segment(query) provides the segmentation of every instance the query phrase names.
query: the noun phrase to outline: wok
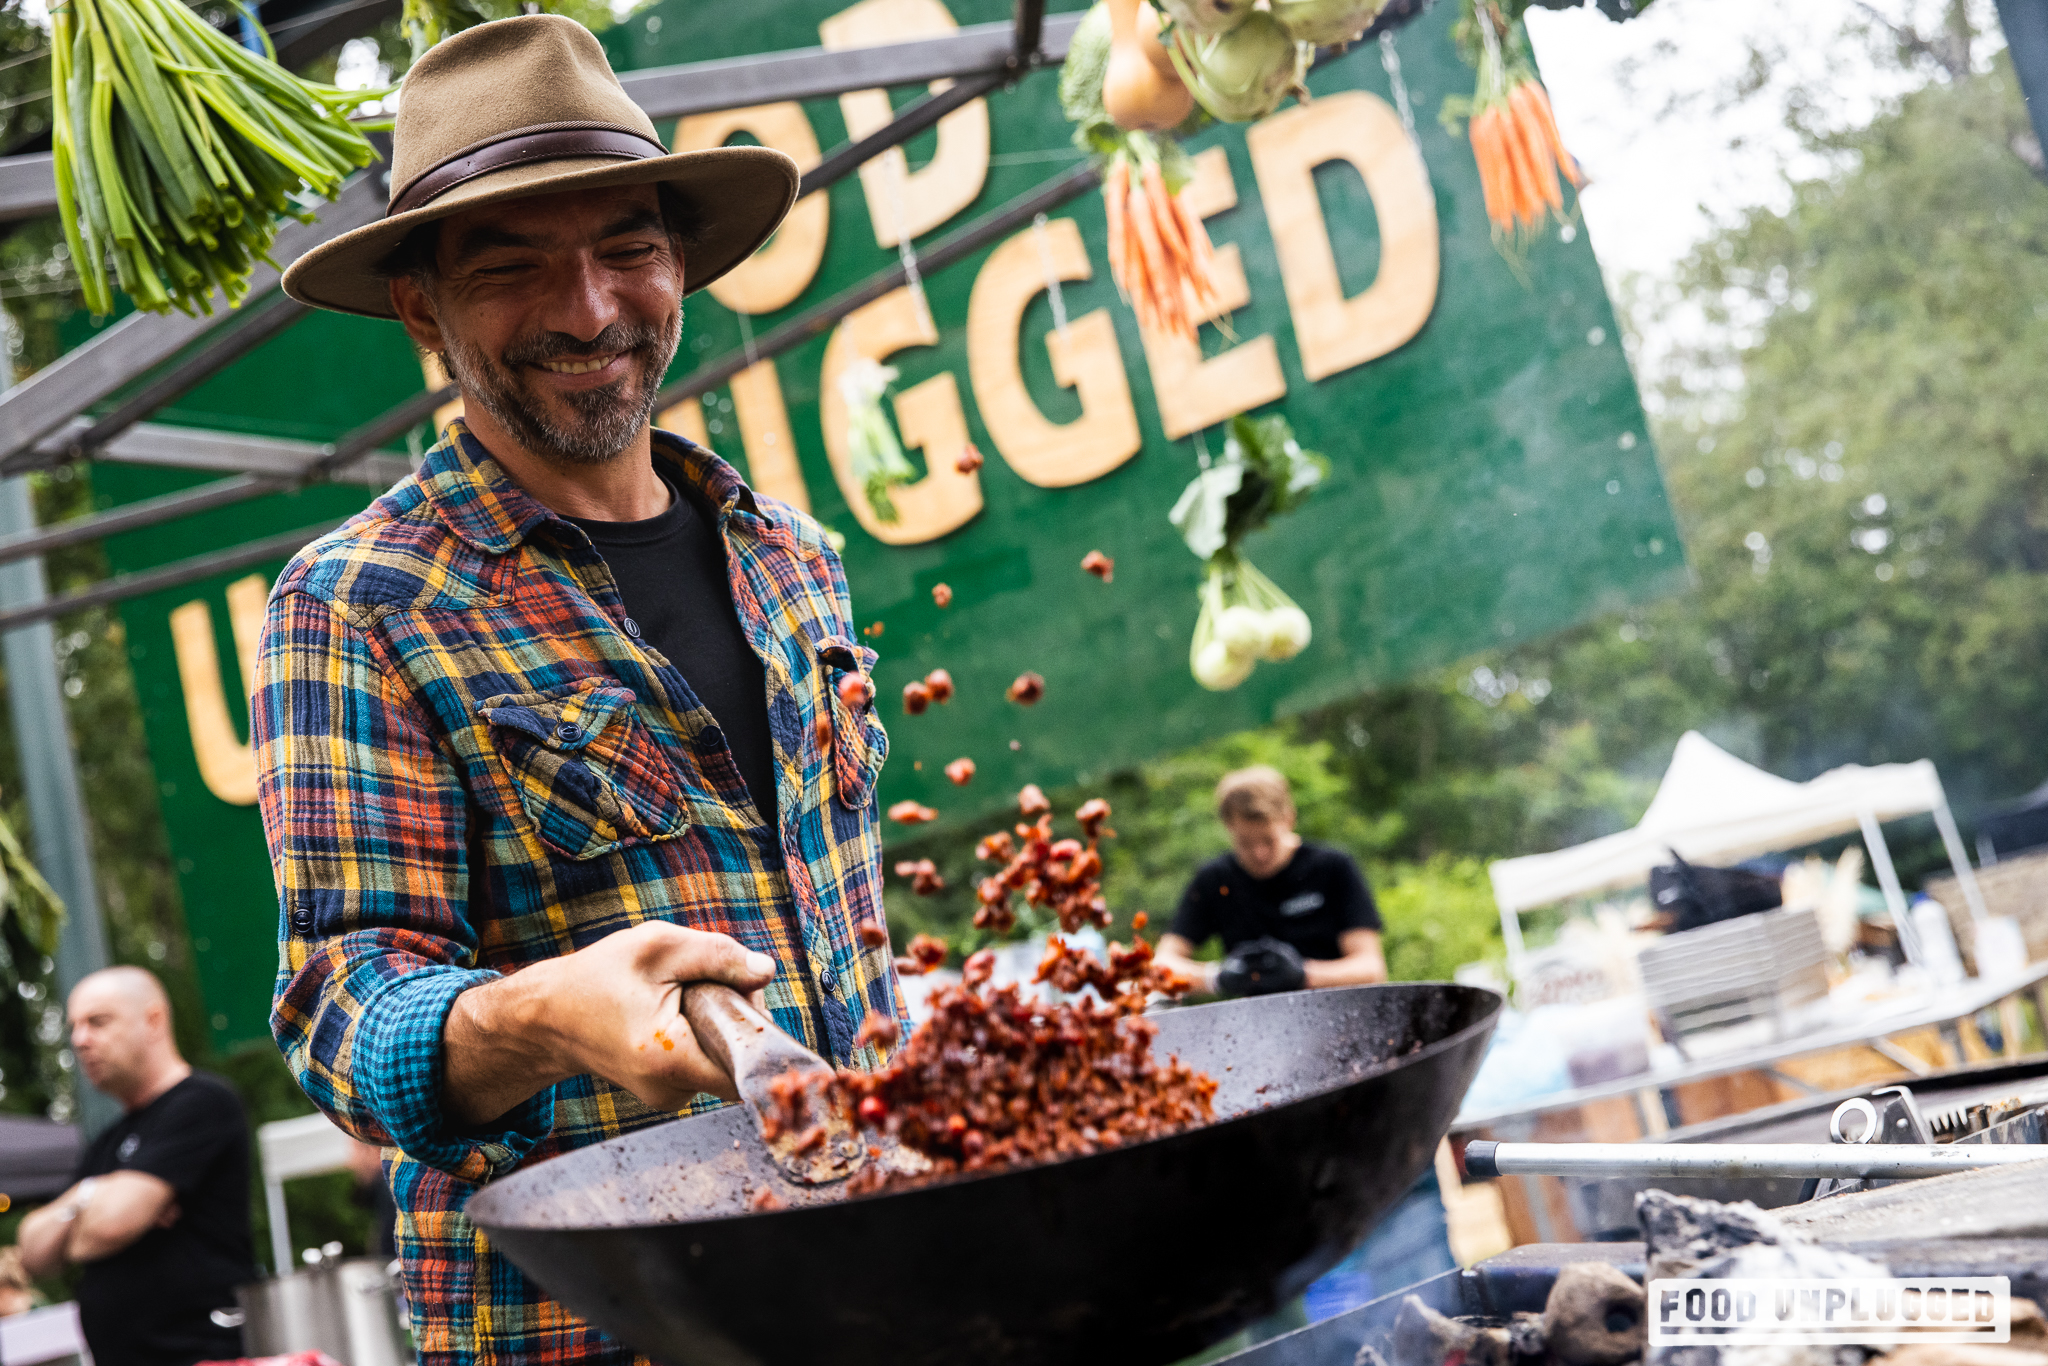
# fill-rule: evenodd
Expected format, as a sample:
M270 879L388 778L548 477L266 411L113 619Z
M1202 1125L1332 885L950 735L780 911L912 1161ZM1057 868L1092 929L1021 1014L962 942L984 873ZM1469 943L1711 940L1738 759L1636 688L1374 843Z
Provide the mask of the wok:
M1106 1361L1132 1366L1177 1361L1283 1304L1352 1249L1428 1166L1480 1061L1501 1003L1492 992L1445 984L1398 984L1271 996L1161 1012L1157 1045L1217 1079L1217 1122L1192 1131L1083 1157L885 1194L847 1199L841 1186L800 1187L781 1177L743 1109L732 1106L568 1153L490 1184L467 1204L468 1217L548 1293L622 1342L670 1366L738 1366L830 1362L837 1366L1018 1366ZM751 1213L750 1198L765 1185L789 1208Z

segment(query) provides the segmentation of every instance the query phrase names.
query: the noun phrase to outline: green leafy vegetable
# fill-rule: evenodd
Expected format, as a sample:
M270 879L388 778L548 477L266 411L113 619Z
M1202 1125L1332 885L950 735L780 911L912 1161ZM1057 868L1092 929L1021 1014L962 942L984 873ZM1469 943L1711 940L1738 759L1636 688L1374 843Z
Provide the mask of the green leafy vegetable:
M281 216L312 217L298 197L306 190L331 198L349 173L373 160L373 150L346 111L383 92L346 90L299 80L269 59L243 49L178 0L69 0L52 9L53 149L60 216L88 306L97 316L112 312L114 281L145 311L211 311L216 288L231 306L241 300L255 262L266 259Z

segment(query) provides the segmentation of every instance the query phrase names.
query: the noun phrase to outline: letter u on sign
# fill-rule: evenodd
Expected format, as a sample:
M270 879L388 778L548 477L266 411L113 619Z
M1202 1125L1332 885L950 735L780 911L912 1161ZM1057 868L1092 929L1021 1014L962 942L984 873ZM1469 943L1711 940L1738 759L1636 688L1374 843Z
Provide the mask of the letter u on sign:
M251 746L239 737L227 704L214 634L212 613L205 599L194 599L173 610L169 618L191 741L201 776L208 790L224 802L242 806L253 805L257 798L257 773ZM226 596L245 699L250 695L269 583L261 575L252 575L228 585Z

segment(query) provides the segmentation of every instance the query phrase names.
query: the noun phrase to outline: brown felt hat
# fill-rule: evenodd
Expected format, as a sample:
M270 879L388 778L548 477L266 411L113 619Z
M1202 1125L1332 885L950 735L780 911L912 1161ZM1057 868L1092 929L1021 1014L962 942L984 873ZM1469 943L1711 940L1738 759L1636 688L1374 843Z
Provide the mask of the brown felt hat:
M594 36L580 24L561 16L531 15L488 22L452 36L428 51L408 72L402 86L394 135L388 208L384 219L344 234L305 253L284 273L283 288L290 297L310 306L380 318L393 318L386 279L377 268L414 227L470 208L542 194L640 184L666 184L697 208L704 228L685 254L685 292L702 289L746 260L770 236L794 202L800 176L793 159L768 147L736 146L669 155L649 118L625 93Z

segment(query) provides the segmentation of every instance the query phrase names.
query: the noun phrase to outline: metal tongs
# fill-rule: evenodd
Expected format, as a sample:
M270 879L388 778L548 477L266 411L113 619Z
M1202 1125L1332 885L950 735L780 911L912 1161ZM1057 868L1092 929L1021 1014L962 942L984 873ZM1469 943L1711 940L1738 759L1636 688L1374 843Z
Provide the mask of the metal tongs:
M846 1114L830 1107L818 1120L823 1140L809 1129L794 1133L784 1122L771 1086L785 1076L802 1083L814 1098L822 1098L836 1073L825 1061L779 1028L739 992L720 983L700 982L684 986L680 1010L703 1050L732 1077L742 1103L752 1111L771 1156L791 1180L812 1186L847 1179L867 1161L867 1147Z

